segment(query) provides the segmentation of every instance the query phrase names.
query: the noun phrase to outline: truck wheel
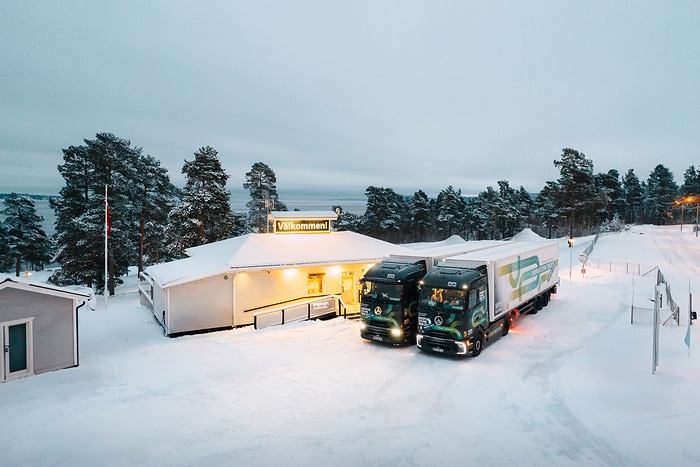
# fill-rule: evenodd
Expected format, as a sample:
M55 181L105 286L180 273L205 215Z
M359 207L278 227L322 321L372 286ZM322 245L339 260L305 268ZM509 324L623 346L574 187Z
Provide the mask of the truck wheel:
M479 356L483 348L484 340L482 333L478 333L475 340L473 344L473 348L472 355L474 357Z
M533 299L532 306L530 313L531 314L537 314L537 313L541 308L540 301L540 297L538 296Z
M551 291L547 291L543 296L544 303L542 304L546 307L549 303L551 295Z
M509 332L510 324L510 317L509 315L504 318L504 323L502 336L506 336Z
M543 307L543 302L544 300L542 296L541 295L536 297L535 305L535 309L538 311L540 311Z

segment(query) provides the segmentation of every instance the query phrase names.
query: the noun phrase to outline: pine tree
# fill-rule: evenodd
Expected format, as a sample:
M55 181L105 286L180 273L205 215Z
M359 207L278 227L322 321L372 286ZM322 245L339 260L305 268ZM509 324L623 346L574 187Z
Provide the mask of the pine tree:
M392 189L388 188L370 186L364 191L367 198L366 208L363 218L363 233L381 239L389 241L398 239L402 224L402 218L401 213L406 211L406 205L405 200Z
M697 170L695 166L691 166L684 172L684 182L680 189L680 194L684 196L700 196L700 166Z
M678 196L678 188L673 175L668 168L659 163L650 174L646 184L646 189L644 199L644 205L646 221L658 225L668 224L673 222L673 211L674 203Z
M434 225L434 220L431 214L430 201L426 193L421 190L414 193L410 201L408 214L410 219L410 228L413 233L413 241L425 241L430 228Z
M153 264L169 258L165 235L167 225L168 215L177 201L178 190L171 182L166 169L160 166L160 162L148 154L140 159L137 174L137 181L140 194L139 239L138 273L144 270L144 265Z
M637 212L642 204L645 189L642 186L639 179L635 174L633 169L629 169L622 178L624 197L626 207L626 211L623 217L626 221L632 223L636 222L637 216Z
M437 197L436 206L437 211L436 220L437 231L442 238L447 238L452 235L461 235L465 229L467 214L467 204L461 193L461 189L456 190L450 185L439 193Z
M545 186L536 197L535 202L535 215L547 230L547 238L553 238L554 233L558 230L558 224L561 218L560 214L557 208L558 201L561 197L558 184L552 181L548 181Z
M12 193L4 200L4 209L0 212L4 217L4 240L8 248L7 255L16 258L16 275L19 275L23 261L25 269L35 270L50 260L50 242L42 227L43 217L37 214L35 204L30 198Z
M606 173L600 173L595 176L595 181L599 194L603 215L601 221L611 222L612 218L616 215L624 214L625 208L624 189L620 179L619 172L615 169L611 169Z
M498 216L502 209L502 205L499 193L495 191L493 187L489 186L486 190L478 194L474 200L471 210L471 214L473 218L473 227L477 234L477 239L494 239L498 238L497 231Z
M12 257L10 249L9 237L7 231L4 226L2 222L0 222L0 272L8 271L15 261Z
M128 273L128 267L138 260L139 222L143 194L138 183L139 170L143 155L141 148L132 147L130 141L119 138L110 133L98 133L94 140L84 139L84 145L63 149L64 161L58 168L65 181L65 186L61 189L59 198L49 201L56 213L56 232L55 237L58 249L55 259L61 263L61 268L49 279L56 284L84 284L102 291L107 288L113 296L115 284L122 283L121 277ZM105 200L105 186L107 191L112 228L108 239L109 265L109 284L104 284Z
M559 188L557 192L559 196L557 200L558 209L569 218L569 236L573 235L573 230L577 214L579 218L576 222L580 225L584 225L585 221L594 221L596 211L599 205L600 201L595 183L593 171L593 162L582 153L570 148L564 148L560 160L555 160L554 164L560 171L560 177L557 182Z
M349 212L345 212L340 205L333 205L332 210L338 214L338 219L332 223L334 230L339 231L352 231L356 232L360 230L361 216Z
M230 207L230 193L226 188L226 183L229 177L221 165L217 150L207 145L194 153L194 160L185 162L182 172L187 178L181 202L170 211L168 221L169 252L174 257L183 257L187 248L223 240L239 234L237 217Z
M287 207L284 203L280 202L276 186L276 177L274 172L267 164L260 162L256 162L252 166L250 171L245 174L246 180L242 187L250 192L250 199L246 204L249 210L248 217L248 227L251 231L261 233L269 231L268 214L272 211L286 211Z

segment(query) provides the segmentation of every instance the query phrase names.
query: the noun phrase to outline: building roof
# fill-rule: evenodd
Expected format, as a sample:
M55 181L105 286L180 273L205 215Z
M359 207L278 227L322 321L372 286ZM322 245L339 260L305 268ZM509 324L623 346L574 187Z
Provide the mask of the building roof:
M165 288L229 272L268 269L349 263L375 262L392 254L409 254L414 250L348 231L320 234L305 234L283 235L253 233L185 250L189 258L147 267L146 271L160 286Z
M325 219L335 220L338 218L338 214L333 211L271 211L269 215L273 219Z
M19 289L77 300L86 301L90 299L92 294L91 290L86 288L62 287L44 283L31 281L17 277L8 276L4 274L0 274L0 290L7 288L14 288Z

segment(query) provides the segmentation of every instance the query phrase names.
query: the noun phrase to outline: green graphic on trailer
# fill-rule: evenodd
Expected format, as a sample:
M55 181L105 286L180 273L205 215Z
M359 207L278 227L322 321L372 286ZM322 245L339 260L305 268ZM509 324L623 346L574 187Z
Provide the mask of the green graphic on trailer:
M509 275L510 284L513 290L507 299L509 300L520 298L528 292L535 289L539 290L542 284L548 282L553 276L558 260L553 260L540 265L538 256L536 255L523 259L519 255L516 261L502 266L498 269L498 277Z

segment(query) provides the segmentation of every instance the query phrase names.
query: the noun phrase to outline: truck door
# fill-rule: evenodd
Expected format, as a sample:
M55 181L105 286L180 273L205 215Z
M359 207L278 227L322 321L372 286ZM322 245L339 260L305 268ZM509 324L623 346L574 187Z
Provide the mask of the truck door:
M484 328L488 328L488 306L487 293L485 284L481 283L472 288L469 293L469 307L471 319L471 325L473 329L477 329L480 326Z

